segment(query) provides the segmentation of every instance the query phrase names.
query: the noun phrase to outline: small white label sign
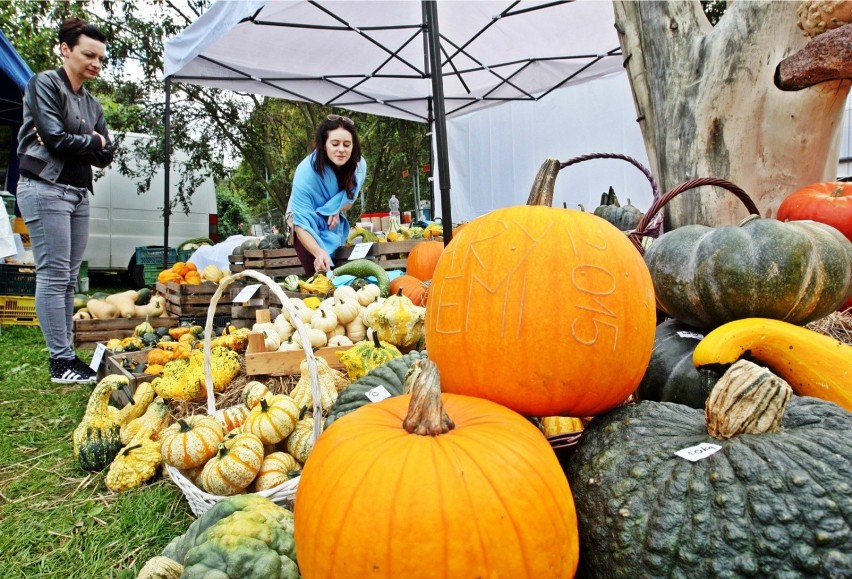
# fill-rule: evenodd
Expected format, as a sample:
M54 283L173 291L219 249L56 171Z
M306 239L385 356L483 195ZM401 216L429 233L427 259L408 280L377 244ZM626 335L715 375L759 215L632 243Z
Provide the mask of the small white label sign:
M92 359L90 363L90 367L93 371L97 371L99 368L103 359L104 354L106 351L106 347L104 343L98 343L93 354Z
M246 286L233 298L233 302L238 303L243 303L248 302L260 287L261 284L251 284Z
M695 462L711 455L722 449L722 446L709 443L701 443L701 444L683 449L675 452L674 454L682 458L684 458L692 462Z
M366 257L369 251L373 244L373 242L368 242L364 243L359 243L355 245L348 259L351 260L358 259Z
M375 403L391 397L391 395L385 387L380 385L369 390L365 392L365 396L373 403Z
M704 335L696 332L684 331L678 331L677 334L680 337L685 339L690 338L700 340L704 339Z

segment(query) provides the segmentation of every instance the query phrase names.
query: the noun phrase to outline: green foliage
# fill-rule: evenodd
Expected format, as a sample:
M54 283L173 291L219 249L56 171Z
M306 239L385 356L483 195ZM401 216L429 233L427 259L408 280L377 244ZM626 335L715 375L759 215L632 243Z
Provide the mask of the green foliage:
M701 3L707 17L711 24L715 26L723 15L727 7L727 0L702 0Z
M209 176L218 182L230 177L229 188L237 191L249 214L269 215L267 200L282 213L286 210L294 168L312 148L317 125L328 113L339 112L351 117L357 124L369 170L363 198L365 212L384 211L391 193L399 197L402 209L414 208L412 177L402 178L403 169L418 177L423 197L428 195L425 175L417 169L429 160L427 125L252 95L247 95L173 82L170 107L171 147L188 153L184 161L172 156L173 173L180 176L170 211L180 208L187 212L193 191ZM0 27L35 72L62 65L55 36L59 22L73 13L98 25L107 34L107 61L100 78L86 85L104 104L108 125L112 133L135 132L153 136L147 143L138 142L134 149L120 143L113 165L136 182L140 192L147 191L154 175L165 160L163 63L164 39L174 36L199 17L210 2L206 0L192 0L176 3L165 0L135 0L59 2L26 0L0 4ZM363 210L359 200L349 217L356 216Z
M88 579L94 577L134 577L147 559L159 553L171 539L185 531L192 519L187 502L177 487L164 480L118 495L107 492L104 485L105 472L93 474L80 470L72 454L71 433L82 417L91 386L51 384L48 372L48 356L38 327L3 326L0 335L0 401L0 431L4 432L0 440L0 519L4 522L0 537L0 577L61 577L71 579Z
M232 235L243 233L238 226L241 223L245 224L249 222L248 215L245 204L235 193L221 186L217 186L217 191L218 223L219 239L223 240Z

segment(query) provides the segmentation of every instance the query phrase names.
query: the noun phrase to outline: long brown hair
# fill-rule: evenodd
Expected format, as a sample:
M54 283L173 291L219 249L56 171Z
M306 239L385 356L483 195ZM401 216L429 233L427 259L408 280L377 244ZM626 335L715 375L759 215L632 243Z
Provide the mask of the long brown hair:
M314 163L314 169L321 176L326 166L330 166L334 171L337 177L339 190L346 190L349 199L353 199L356 182L355 176L357 165L361 159L361 147L354 122L346 117L335 115L329 115L318 127L315 143L316 156ZM339 167L328 158L325 146L329 132L341 127L352 134L352 151L350 157L344 165Z

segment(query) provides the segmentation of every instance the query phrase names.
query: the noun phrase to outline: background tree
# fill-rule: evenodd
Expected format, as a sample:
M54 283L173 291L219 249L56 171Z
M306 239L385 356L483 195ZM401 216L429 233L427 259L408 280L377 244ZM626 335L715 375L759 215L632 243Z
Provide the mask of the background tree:
M286 208L293 171L311 147L317 124L331 111L346 114L358 122L363 149L370 167L364 205L370 210L385 208L392 192L402 199L402 207L413 207L412 186L401 177L402 171L428 160L427 126L408 121L354 114L306 103L295 103L174 82L171 100L171 145L187 154L179 159L172 155L173 174L179 176L170 210L188 210L192 193L207 176L219 181L233 177L234 184L226 189L246 202L246 212L253 215L267 215L266 200L280 213ZM108 2L81 1L72 2L25 0L0 4L0 27L34 71L60 67L61 61L56 40L57 25L72 14L101 26L108 38L108 60L100 79L86 86L103 102L109 128L114 132L138 132L153 136L132 149L120 146L114 162L122 173L134 179L140 194L145 194L156 171L164 161L164 97L163 64L164 42L195 21L209 4L208 0L187 0L179 3L168 0L120 0Z
M774 216L781 201L789 193L805 185L835 178L844 103L850 89L850 81L832 81L798 92L782 92L772 84L776 64L808 42L796 25L798 2L730 2L715 27L707 19L699 1L641 2L614 0L616 22L651 168L664 191L690 178L708 176L725 178L744 188L765 216ZM705 189L683 193L666 206L664 229L692 223L716 225L736 222L746 214L740 202L729 192Z

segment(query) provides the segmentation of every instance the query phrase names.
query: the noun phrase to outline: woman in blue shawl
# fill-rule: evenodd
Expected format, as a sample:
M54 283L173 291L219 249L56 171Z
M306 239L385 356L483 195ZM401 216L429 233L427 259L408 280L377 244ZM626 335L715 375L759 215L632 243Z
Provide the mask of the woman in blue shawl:
M315 142L315 149L296 167L287 212L287 220L293 234L293 245L306 274L311 275L317 271L330 271L333 265L330 255L347 242L350 226L344 214L351 206L366 178L366 162L361 156L360 144L353 121L345 116L330 115L319 126Z

